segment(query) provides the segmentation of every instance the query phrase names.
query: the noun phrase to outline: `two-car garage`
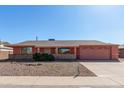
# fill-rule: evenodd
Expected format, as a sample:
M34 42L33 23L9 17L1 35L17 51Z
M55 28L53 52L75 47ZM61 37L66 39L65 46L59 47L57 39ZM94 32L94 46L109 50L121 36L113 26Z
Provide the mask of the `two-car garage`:
M80 49L80 53L79 56L80 54L80 59L85 60L89 59L88 60L102 59L112 59L111 55L112 57L111 48L110 46L80 46L79 51Z

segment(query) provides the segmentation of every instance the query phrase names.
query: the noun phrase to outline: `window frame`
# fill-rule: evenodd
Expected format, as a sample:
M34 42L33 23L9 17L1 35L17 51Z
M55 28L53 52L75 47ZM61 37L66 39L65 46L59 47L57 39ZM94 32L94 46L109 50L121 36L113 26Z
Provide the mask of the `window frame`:
M21 54L32 54L33 51L32 47L25 47L21 48Z

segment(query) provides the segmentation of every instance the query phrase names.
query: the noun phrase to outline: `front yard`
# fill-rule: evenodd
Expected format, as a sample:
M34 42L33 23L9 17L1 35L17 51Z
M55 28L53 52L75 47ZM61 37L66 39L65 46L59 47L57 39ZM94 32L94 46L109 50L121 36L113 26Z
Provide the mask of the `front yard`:
M77 62L41 62L37 63L33 62L1 62L0 65L0 76L76 76L74 77L79 76L97 76L94 73L89 70L84 66Z

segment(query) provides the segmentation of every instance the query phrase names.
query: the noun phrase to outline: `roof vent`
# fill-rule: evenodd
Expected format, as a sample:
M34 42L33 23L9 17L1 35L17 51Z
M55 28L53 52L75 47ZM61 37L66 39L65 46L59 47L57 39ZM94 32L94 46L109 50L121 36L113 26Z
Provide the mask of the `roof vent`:
M55 41L55 39L48 39L48 41Z

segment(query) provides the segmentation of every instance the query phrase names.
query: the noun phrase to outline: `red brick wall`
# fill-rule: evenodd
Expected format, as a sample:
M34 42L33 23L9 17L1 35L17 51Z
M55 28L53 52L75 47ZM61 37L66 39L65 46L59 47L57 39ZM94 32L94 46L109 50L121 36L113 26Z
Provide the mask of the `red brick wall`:
M33 47L32 48L32 52L33 54L37 52L37 48Z
M21 54L21 48L19 47L14 47L13 50L13 54Z
M80 59L108 59L117 60L118 58L118 46L114 45L107 45L109 46L105 45L101 45L97 46L98 45L94 46L80 46L79 51L79 52Z
M83 57L87 58L88 59L118 59L118 54L119 54L118 50L118 46L114 45L102 46L103 45L99 46L95 45L97 46L85 46L81 45L83 46L79 46L79 48L77 48L77 58L79 58L83 59ZM13 54L21 54L21 48L23 47L13 47ZM51 53L54 54L55 54L55 48L49 48L51 49ZM33 51L33 53L36 53L37 49L38 48L32 47ZM73 54L74 54L74 48L72 47L70 47L71 50L70 53ZM44 52L44 48L40 48L40 52L43 53ZM65 48L69 48L69 47L65 47Z
M44 48L40 48L40 53L44 53Z
M80 46L79 50L80 52L80 59L92 59L90 60L95 59L110 59L111 58L110 53L110 47L104 46Z
M74 54L74 48L70 48L70 54Z
M55 48L50 48L51 52L51 54L55 54Z
M111 46L111 59L113 60L117 60L119 56L119 53L118 46Z
M50 49L51 53L54 54L55 54L55 48L47 48ZM44 53L44 49L46 48L40 48L40 53Z

